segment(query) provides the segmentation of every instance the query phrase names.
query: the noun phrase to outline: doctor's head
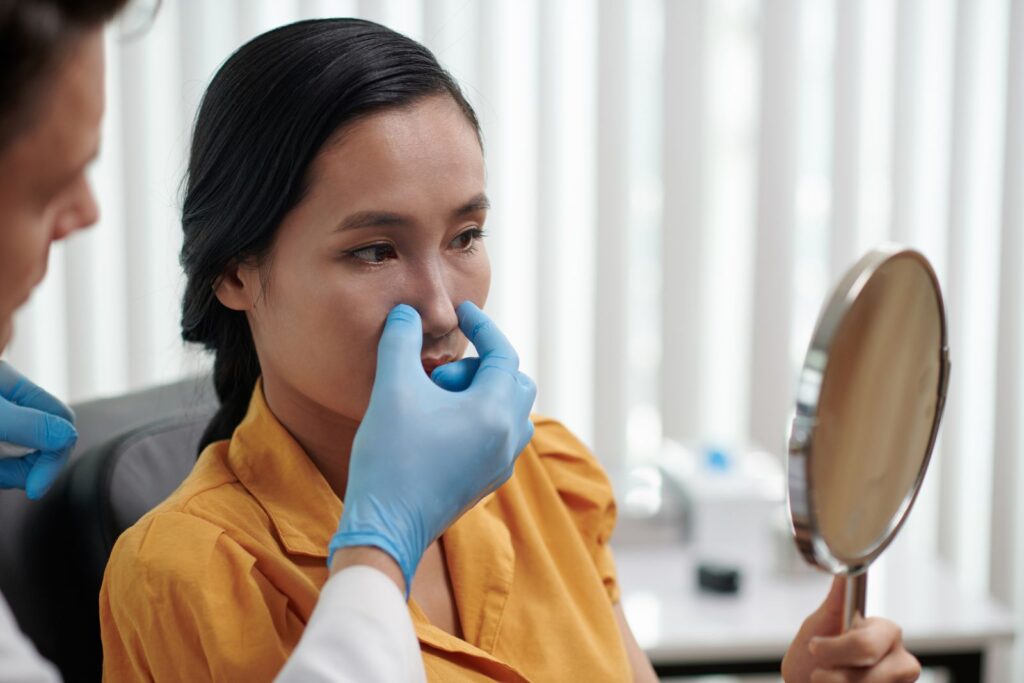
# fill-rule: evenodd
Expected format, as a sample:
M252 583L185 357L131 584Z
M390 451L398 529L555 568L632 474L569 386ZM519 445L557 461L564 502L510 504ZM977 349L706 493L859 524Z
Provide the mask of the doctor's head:
M26 301L45 273L50 244L97 221L98 211L86 178L86 167L97 152L104 101L103 23L112 17L128 0L0 0L0 201L0 351L10 339L14 311Z
M262 374L268 401L331 419L358 421L365 410L373 382L377 343L388 311L399 302L415 306L424 320L423 359L425 369L460 356L468 343L458 328L455 306L468 299L483 307L490 285L490 266L482 238L487 209L483 155L476 116L455 82L423 45L379 25L353 19L303 21L265 33L239 49L221 68L207 90L196 121L184 201L182 262L188 279L183 305L183 337L215 352L214 380L222 405L203 442L228 437L243 416L257 377Z

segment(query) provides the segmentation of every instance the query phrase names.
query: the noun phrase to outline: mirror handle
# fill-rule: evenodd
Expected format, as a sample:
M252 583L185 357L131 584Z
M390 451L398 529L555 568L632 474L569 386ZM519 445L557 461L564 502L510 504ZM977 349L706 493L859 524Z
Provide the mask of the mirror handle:
M843 615L843 632L850 630L855 617L858 613L863 619L865 613L867 586L867 568L858 573L846 576L845 585L845 595Z

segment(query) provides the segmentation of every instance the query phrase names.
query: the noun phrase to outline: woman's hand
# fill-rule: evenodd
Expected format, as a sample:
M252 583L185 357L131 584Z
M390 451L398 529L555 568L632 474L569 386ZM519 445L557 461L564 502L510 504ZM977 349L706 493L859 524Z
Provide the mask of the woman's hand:
M895 623L884 619L856 617L852 629L840 635L845 591L845 577L837 576L833 582L831 589L821 606L806 619L786 654L782 666L783 679L788 683L900 683L916 681L920 674L920 663L903 647L901 630Z

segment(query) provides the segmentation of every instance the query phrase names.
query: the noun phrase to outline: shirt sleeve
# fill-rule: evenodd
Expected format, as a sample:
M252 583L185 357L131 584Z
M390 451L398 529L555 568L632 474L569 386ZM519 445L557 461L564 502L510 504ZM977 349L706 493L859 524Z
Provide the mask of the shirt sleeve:
M612 604L619 602L620 594L614 559L609 543L616 523L617 509L611 484L605 471L586 446L563 425L555 420L534 416L535 433L532 443L570 516L589 551Z
M55 667L40 656L32 644L20 630L5 600L0 595L0 673L0 677L4 681L12 683L58 683L60 677Z
M100 620L104 654L104 679L112 681L269 681L280 670L301 635L302 625L288 606L288 600L256 569L254 558L217 526L186 513L169 512L157 514L128 531L118 540L108 565L100 595Z
M370 567L354 566L345 569L332 576L324 586L302 638L275 683L359 683L421 682L426 680L419 646L408 610L401 592L384 574Z

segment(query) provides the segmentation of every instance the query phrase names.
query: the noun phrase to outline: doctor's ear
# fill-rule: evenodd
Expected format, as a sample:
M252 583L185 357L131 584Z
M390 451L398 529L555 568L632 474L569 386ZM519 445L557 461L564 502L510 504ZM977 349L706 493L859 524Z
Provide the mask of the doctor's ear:
M232 262L213 284L213 290L218 300L227 308L238 311L248 311L253 308L262 287L261 279L257 268L253 266L236 262Z

